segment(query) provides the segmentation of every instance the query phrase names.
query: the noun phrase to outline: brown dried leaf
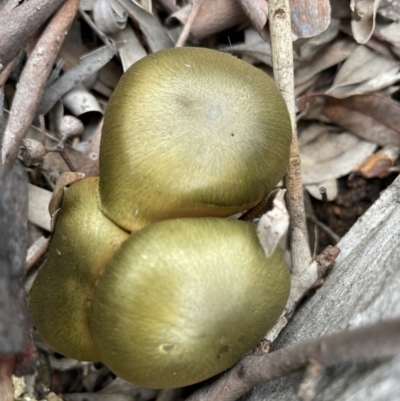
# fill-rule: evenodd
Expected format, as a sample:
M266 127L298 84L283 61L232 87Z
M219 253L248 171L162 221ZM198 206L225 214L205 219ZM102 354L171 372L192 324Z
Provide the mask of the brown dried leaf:
M381 146L390 145L400 146L400 104L397 102L383 96L375 94L354 96L349 97L345 99L337 99L329 95L315 93L305 95L299 98L297 103L300 110L305 112L304 118L317 120L334 123L362 138L375 143Z
M331 15L331 8L329 0L290 0L291 9L292 29L293 34L298 38L308 38L316 36L325 30L329 26Z
M207 0L193 24L190 31L192 36L198 40L232 27L248 20L237 0ZM176 19L185 25L188 20L191 9L191 4L188 4L176 12L171 15L167 22L172 19Z
M376 153L367 158L364 162L357 166L356 165L355 171L360 172L364 178L374 178L372 177L385 178L391 173L390 169L394 164L398 158L400 149L396 146L388 145Z

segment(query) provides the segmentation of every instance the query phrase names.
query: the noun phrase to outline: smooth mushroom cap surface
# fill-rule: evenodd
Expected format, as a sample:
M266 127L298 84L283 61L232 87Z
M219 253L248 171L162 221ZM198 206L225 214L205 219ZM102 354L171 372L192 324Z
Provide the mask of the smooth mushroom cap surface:
M291 127L289 115L284 101L274 82L264 72L228 54L208 49L192 48L174 48L151 54L133 65L122 77L107 105L100 148L100 173L99 192L101 209L112 221L131 233L155 221L180 217L227 216L254 206L274 188L284 175L289 158Z
M92 341L89 329L88 312L95 283L100 273L115 251L128 236L126 232L122 230L102 214L98 208L96 195L98 178L89 178L78 182L66 189L56 225L55 231L50 246L48 257L40 269L30 292L30 308L35 326L42 338L56 351L71 358L88 361L99 361L100 359Z
M236 220L217 218L184 218L155 223L131 235L121 246L110 260L97 283L90 311L90 322L93 339L102 361L118 376L141 386L151 388L172 388L186 386L206 379L230 367L257 344L278 319L285 306L290 288L290 274L281 252L277 250L270 258L266 257L257 237L255 228L252 224Z

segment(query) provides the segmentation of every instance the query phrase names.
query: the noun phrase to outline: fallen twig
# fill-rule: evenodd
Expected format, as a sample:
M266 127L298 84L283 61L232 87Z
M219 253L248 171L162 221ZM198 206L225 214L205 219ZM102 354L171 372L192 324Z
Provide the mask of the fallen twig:
M76 14L80 1L78 0L68 0L54 16L37 43L34 50L28 60L20 78L18 87L14 97L10 116L3 140L2 159L2 163L7 170L12 166L19 154L21 140L25 137L34 118L50 73L53 65L66 34Z
M291 225L290 230L291 238L292 272L305 269L311 263L311 255L308 244L305 213L304 208L303 191L300 166L300 158L298 149L295 107L292 39L289 0L272 0L268 2L269 8L269 23L271 35L271 48L275 80L286 102L292 122L292 141L290 153L290 159L285 178L285 185L287 189L287 194L286 199L291 221Z
M22 49L35 32L62 4L66 0L29 0L31 1L18 2L20 1L9 2L10 6L6 5L0 13L0 73Z

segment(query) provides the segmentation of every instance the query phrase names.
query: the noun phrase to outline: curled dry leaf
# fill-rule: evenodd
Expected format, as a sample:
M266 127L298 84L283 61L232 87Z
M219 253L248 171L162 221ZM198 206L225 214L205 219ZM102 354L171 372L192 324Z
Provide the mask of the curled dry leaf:
M329 26L331 15L331 8L329 0L290 0L291 7L292 33L297 38L309 38L317 35L324 31Z
M154 52L167 48L173 47L174 44L163 28L159 20L154 15L150 14L142 8L129 0L116 0L116 1L132 19L138 23L141 30L146 39L148 45L151 51Z
M76 116L80 116L84 114L89 112L93 112L103 114L103 111L96 97L81 83L80 83L64 94L62 97L63 104Z
M395 82L397 74L400 68L400 63L397 61L384 56L360 44L354 51L350 53L347 59L339 70L336 76L332 86L326 93L336 97L347 97L353 95L355 91L359 92L359 84L374 81L376 84L381 83L379 86L382 86L382 82L388 82L389 85ZM383 79L389 74L392 79ZM371 87L371 84L363 86L364 88Z
M300 110L305 112L303 118L312 119L328 122L332 122L353 133L361 138L375 143L381 146L390 145L400 146L400 104L386 97L376 94L353 96L343 99L337 99L328 95L315 93L302 96L299 98L297 103Z
M113 35L113 40L121 42L125 42L125 44L119 51L120 56L123 69L124 72L133 64L148 54L140 42L131 26L128 24L124 29L120 31Z
M127 21L127 15L124 11L119 5L112 0L96 0L93 7L93 18L95 23L100 30L106 34L113 34L125 28Z
M286 237L289 225L289 215L283 200L284 195L286 191L282 189L278 192L273 201L273 209L262 215L257 226L257 233L258 237L267 257L271 256L278 244L285 245L281 243Z
M356 166L355 171L361 173L364 178L372 178L376 177L381 178L385 178L391 173L390 168L393 167L398 158L400 148L396 146L388 145L379 151L369 157L362 163Z
M367 42L371 38L375 25L376 14L379 6L382 0L351 0L350 5L352 12L352 17L351 26L353 34L355 39L358 43L363 44Z

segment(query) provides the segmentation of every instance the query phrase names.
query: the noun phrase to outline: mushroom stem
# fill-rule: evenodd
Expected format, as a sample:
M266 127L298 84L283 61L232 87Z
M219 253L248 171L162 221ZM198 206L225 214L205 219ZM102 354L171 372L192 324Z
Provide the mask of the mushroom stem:
M272 0L268 2L269 6L269 20L271 36L271 44L274 75L275 80L285 100L290 115L292 127L292 139L290 153L290 160L284 179L287 190L287 203L291 221L290 230L291 234L292 272L301 271L307 268L311 261L311 255L308 243L301 176L300 158L298 148L295 108L293 64L292 37L289 0Z

